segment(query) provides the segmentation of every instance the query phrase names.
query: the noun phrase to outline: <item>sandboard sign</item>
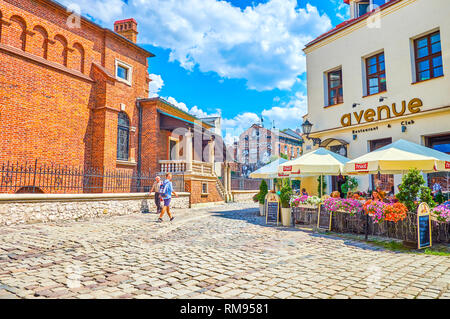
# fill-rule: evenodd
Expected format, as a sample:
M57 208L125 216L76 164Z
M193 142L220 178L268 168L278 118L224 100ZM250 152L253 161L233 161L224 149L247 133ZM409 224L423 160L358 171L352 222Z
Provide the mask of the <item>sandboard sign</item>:
M422 249L424 248L431 247L432 245L431 219L430 216L430 207L425 203L421 203L417 210L417 218L418 240L418 249Z
M274 193L268 193L266 197L266 203L267 201L266 210L266 224L274 224L278 225L279 223L280 202L280 199L278 195Z
M332 212L328 211L325 207L324 205L320 205L318 211L318 218L317 227L324 230L331 231L332 221Z

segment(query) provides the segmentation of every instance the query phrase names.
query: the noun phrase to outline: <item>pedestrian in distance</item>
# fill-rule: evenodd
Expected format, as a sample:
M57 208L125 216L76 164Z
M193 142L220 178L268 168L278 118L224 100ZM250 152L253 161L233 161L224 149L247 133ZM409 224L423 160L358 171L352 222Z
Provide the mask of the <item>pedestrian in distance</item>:
M172 177L172 173L166 173L166 178L162 186L161 196L164 201L164 206L158 219L158 223L163 221L162 219L166 211L170 219L170 221L171 221L175 220L170 211L170 206L172 195L172 193L175 197L179 198L175 191L173 191Z
M154 196L154 200L157 210L156 214L160 214L162 209L161 205L160 190L162 184L160 176L156 176L155 178L155 182L154 182L152 187L150 191L150 196L152 192L155 192Z

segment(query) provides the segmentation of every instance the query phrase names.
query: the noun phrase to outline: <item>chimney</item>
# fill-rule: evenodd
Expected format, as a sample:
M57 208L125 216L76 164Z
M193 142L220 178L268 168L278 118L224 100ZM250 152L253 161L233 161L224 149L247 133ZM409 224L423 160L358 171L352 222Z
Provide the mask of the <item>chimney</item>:
M120 35L135 43L137 42L137 22L132 18L118 21L117 20L114 24L114 31Z

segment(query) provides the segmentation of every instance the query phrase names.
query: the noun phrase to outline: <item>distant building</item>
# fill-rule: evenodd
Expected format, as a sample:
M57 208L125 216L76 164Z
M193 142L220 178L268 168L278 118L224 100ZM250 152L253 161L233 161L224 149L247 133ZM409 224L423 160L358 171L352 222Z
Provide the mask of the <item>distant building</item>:
M302 152L303 139L299 134L292 130L288 130L284 132L277 130L264 128L262 125L254 124L240 135L237 145L237 159L242 165L243 175L247 176L249 173L266 164L275 156L280 157L282 154L287 155L288 159L293 159L299 157Z

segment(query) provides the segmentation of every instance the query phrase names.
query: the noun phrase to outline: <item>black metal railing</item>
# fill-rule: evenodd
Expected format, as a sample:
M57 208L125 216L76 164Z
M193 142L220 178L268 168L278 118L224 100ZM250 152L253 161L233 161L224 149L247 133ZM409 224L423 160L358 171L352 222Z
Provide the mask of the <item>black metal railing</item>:
M121 169L110 169L86 167L74 167L59 165L38 164L37 160L31 164L27 163L21 164L17 162L13 163L4 163L0 165L0 193L65 193L69 194L78 193L134 193L149 192L154 181L156 174L139 174L133 171L128 171ZM174 175L172 180L175 191L184 191L184 175Z

